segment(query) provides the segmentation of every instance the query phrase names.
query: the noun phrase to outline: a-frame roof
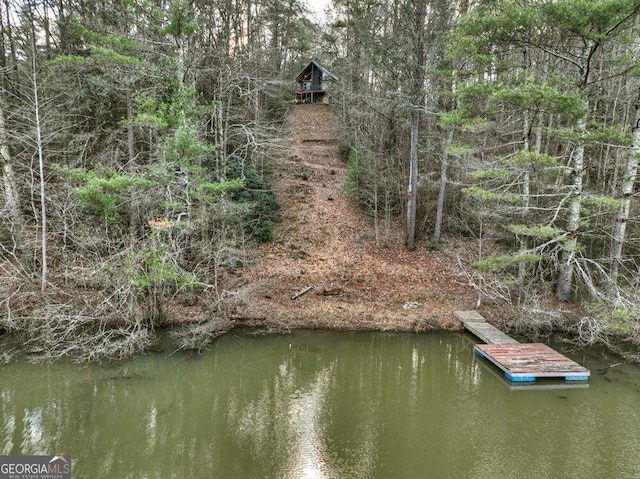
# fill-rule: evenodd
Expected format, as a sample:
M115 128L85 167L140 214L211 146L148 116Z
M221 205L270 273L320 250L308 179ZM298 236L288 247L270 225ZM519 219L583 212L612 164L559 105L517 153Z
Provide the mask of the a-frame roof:
M336 81L340 81L338 77L330 72L325 68L320 63L319 59L315 58L297 75L296 80L299 81L303 81L306 76L311 72L313 65L317 68L322 72L324 77L332 79Z

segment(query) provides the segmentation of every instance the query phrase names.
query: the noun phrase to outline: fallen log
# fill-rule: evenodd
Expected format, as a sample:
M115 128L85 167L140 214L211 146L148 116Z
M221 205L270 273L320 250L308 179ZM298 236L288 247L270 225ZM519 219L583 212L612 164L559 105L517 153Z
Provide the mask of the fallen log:
M324 290L320 293L324 296L338 296L342 295L343 291L342 289L338 288L333 288L335 289L331 289L327 290L328 289L322 289Z
M291 298L291 300L295 300L312 290L315 287L311 286L309 286L295 293Z

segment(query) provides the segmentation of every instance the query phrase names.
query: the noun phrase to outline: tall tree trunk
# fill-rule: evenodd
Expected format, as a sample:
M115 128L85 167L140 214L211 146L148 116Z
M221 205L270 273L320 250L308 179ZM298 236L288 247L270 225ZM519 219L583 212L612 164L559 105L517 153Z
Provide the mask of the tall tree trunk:
M556 288L556 299L567 302L571 300L571 292L573 284L573 275L575 267L574 261L578 243L577 238L581 217L581 205L583 189L583 171L585 146L583 138L579 138L576 147L573 149L571 171L572 178L569 209L569 215L566 230L567 236L564 242L560 260ZM576 133L581 137L587 132L588 101L584 101L584 114L577 119L576 126Z
M432 241L432 246L438 246L440 239L443 219L444 203L447 179L448 159L448 153L449 149L453 143L454 133L454 128L451 128L448 133L444 152L441 158L440 167L440 180L435 223Z
M38 157L40 201L41 219L41 291L45 293L47 284L48 265L47 258L47 224L46 201L44 165L44 147L42 131L42 125L40 108L38 78L36 63L36 55L35 36L32 45L33 49L32 70L33 100L33 104L35 121L36 143Z
M7 28L3 30L6 35L9 43L9 51L11 55L12 63L14 66L18 64L17 52L15 44L15 40L13 32L12 17L11 13L13 9L12 8L8 0L4 0L4 13L6 17L6 25L4 19L2 21L4 29L5 24Z
M622 260L622 251L626 236L626 228L630 213L631 207L631 203L634 192L634 188L638 171L638 163L640 160L640 106L636 106L635 122L633 130L633 141L631 149L627 157L624 174L621 183L621 203L619 207L613 231L611 250L610 254L611 258L610 285L612 292L616 292L619 279L619 271Z
M128 172L131 174L135 174L135 134L133 122L133 103L131 89L127 87L126 92L127 124L128 168ZM129 228L130 240L133 245L137 237L138 219L136 207L133 190L129 199Z
M413 250L415 246L415 228L416 224L417 194L418 151L418 139L420 115L417 106L414 106L414 110L412 114L411 139L410 150L410 165L408 191L407 216L407 235L406 246L409 250Z
M425 72L424 64L425 56L425 27L427 11L427 0L421 0L417 7L415 29L416 40L415 43L415 60L413 84L411 137L410 144L410 160L408 194L407 211L407 233L406 246L408 250L413 250L415 246L415 237L417 202L418 149L420 113L423 104Z
M522 192L521 217L524 221L530 208L530 204L531 174L528 166L525 166L522 179ZM525 284L527 273L527 266L526 261L521 260L518 264L518 300L519 304L523 304L525 300ZM523 113L523 143L522 150L527 153L530 149L529 135L530 127L530 111L526 108ZM519 250L520 254L524 254L527 250L527 243L526 236L522 236L518 238L519 244Z
M526 167L523 173L522 186L522 217L528 213L530 205L530 191L531 175L528 167ZM529 110L525 110L523 114L523 151L527 153L530 149L529 141L530 119L530 114Z
M22 237L23 229L24 224L20 209L20 201L17 189L10 151L9 149L8 134L5 126L4 105L0 105L0 163L2 171L2 180L4 192L5 209L8 211L11 222L10 228L13 234L15 244L18 245L24 244Z
M542 151L543 125L544 127L544 114L541 110L537 116L537 122L534 131L535 139L534 144L534 148L537 153L541 153Z

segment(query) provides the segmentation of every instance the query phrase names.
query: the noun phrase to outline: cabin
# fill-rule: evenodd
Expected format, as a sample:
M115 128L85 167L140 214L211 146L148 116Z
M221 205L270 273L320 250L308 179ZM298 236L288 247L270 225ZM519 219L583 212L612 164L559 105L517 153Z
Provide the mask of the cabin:
M331 81L339 81L338 77L333 74L323 67L318 59L314 58L298 75L296 79L298 85L294 94L296 103L315 103L320 102L325 104L329 104L329 97L327 93L330 88Z

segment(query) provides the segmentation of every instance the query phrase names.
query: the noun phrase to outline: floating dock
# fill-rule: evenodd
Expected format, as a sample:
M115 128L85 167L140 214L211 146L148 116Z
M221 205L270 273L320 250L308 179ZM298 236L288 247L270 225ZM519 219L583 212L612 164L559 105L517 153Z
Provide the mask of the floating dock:
M587 381L590 375L589 370L546 345L542 343L520 343L491 325L476 311L455 311L455 316L463 323L464 327L487 344L476 344L473 348L479 357L487 359L501 369L509 381L521 383L530 383L535 382L536 378L563 378L570 383Z
M543 343L518 343L516 344L479 344L474 347L477 355L490 361L504 371L506 378L514 382L534 382L536 378L547 377L560 377L568 381L586 381L591 373L585 368Z

